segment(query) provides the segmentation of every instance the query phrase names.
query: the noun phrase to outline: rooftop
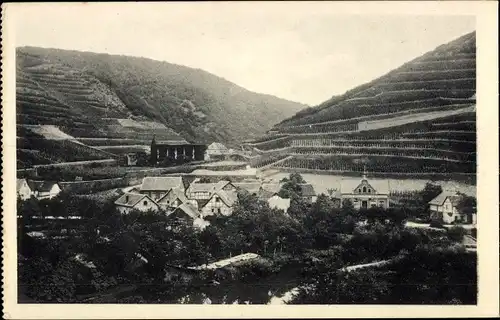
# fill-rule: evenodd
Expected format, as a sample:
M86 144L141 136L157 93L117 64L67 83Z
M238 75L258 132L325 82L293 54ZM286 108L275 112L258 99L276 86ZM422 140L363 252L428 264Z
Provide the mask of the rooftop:
M35 190L41 192L48 192L52 189L54 185L57 185L57 182L51 181L41 181L27 180L27 182L31 190Z
M455 206L457 205L460 198L458 194L456 192L448 191L444 191L436 197L429 202L429 204L434 205L443 205L443 204L447 198L450 198L451 201L453 206Z
M183 189L184 185L181 177L145 177L142 182L141 191L150 191L169 190L175 188Z
M115 201L116 206L117 205L129 207L133 207L134 206L144 198L147 197L148 199L150 198L146 196L148 195L133 193L125 193L119 198Z
M191 204L187 203L183 203L172 212L172 214L177 214L181 212L185 214L191 218L194 219L198 218L200 214L199 213Z
M353 193L356 188L365 180L366 180L369 185L375 190L377 194L389 194L390 189L388 180L372 179L374 180L367 179L342 179L340 188L340 192L343 194Z
M197 179L191 183L188 189L192 192L211 192L209 193L215 192L223 188L228 184L230 183L230 181L224 180L219 181L216 183L201 183L200 184L199 179Z
M312 196L316 196L316 193L312 185L307 183L303 183L305 184L298 184L298 186L301 190L302 197L303 196L308 197Z

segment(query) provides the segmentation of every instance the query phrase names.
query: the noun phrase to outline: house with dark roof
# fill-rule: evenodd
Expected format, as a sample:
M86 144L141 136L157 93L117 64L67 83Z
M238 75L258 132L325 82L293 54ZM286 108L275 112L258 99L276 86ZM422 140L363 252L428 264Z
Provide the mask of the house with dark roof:
M300 189L300 194L302 198L303 199L310 203L312 203L316 201L317 197L317 195L312 185L307 183L301 183L303 184L298 184L298 188Z
M193 206L189 203L183 203L175 209L174 210L169 216L170 218L181 219L187 219L191 221L193 221L198 218L200 217L200 212Z
M236 191L236 187L228 180L222 180L215 183L201 183L199 179L196 179L190 184L185 193L187 198L191 200L207 200L211 198L215 192L222 190L227 192L231 192Z
M226 191L221 189L213 193L206 203L200 207L201 216L204 217L214 215L223 215L227 216L232 214L233 208L237 201L237 193L233 191Z
M119 198L115 201L116 208L123 214L126 214L133 210L138 210L144 212L151 210L156 211L160 209L160 206L152 199L148 195L144 194L130 193L125 193Z
M167 176L161 177L146 177L144 178L141 186L140 193L148 196L155 201L160 199L168 193L171 189L175 188L179 189L184 193L184 185L182 177Z
M473 217L466 214L461 214L457 208L460 200L460 196L457 192L451 191L444 191L429 202L430 216L431 220L437 220L447 224L455 222L459 222L468 223L473 222Z
M368 180L365 172L361 180L351 179L343 179L341 183L340 194L342 202L347 199L351 201L355 209L367 209L371 207L389 208L389 184L388 180ZM336 191L336 195L338 198L338 194Z
M31 191L33 196L40 200L43 199L51 199L58 195L62 190L57 182L51 181L41 181L27 180L27 183Z
M165 210L179 207L181 204L188 203L188 200L183 191L177 188L172 188L174 189L169 190L166 195L165 195L157 201L157 204Z

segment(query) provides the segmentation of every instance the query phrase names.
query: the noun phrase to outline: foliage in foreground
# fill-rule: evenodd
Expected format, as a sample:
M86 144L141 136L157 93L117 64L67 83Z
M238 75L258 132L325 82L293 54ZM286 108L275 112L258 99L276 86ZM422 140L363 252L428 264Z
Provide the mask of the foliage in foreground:
M201 301L207 297L192 295L199 291L210 295L214 303L221 303L236 299L246 299L254 303L267 303L270 297L267 293L286 289L282 282L289 284L289 279L300 280L309 291L300 295L294 303L388 303L398 297L404 302L435 301L446 303L469 303L475 299L475 256L458 250L436 251L435 247L450 248L462 239L463 230L456 228L447 231L404 228L405 212L400 209L383 210L377 209L356 212L347 204L340 210L329 196L321 195L312 206L295 198L288 213L269 208L268 204L247 193L240 194L233 216L212 218L211 225L202 231L194 228L190 221L169 219L163 212L134 213L122 217L110 202L97 202L89 199L74 197L63 193L57 199L38 201L34 199L18 203L18 274L21 293L38 302L111 302L122 303L145 302L171 303L186 297L187 301ZM262 261L224 270L215 273L205 272L194 274L180 272L166 278L165 267L196 266L246 252L253 252L265 257ZM343 274L336 271L342 267L381 260L389 260L397 256L401 257L385 268ZM55 220L39 219L46 216L81 217L77 220ZM300 274L291 272L286 281L280 276L293 266L303 270ZM42 231L45 237L34 237L28 233ZM420 281L420 287L410 287L411 281ZM77 257L91 263L94 267L85 266ZM462 288L452 287L457 283L467 283ZM448 287L451 293L438 293ZM364 290L354 289L361 286Z

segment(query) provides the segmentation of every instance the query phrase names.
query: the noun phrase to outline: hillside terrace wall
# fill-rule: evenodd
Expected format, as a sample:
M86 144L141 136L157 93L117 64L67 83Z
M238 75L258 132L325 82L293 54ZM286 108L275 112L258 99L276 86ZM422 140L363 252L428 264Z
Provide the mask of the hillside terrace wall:
M158 176L168 174L175 174L177 173L187 175L195 169L214 169L214 166L195 165L197 166L183 166L167 168L159 168L147 169L138 171L128 172L122 177L94 180L58 182L62 190L72 193L84 194L107 190L115 188L120 188L134 185L141 184L144 177L149 176ZM225 166L217 167L218 170L223 170L227 171L241 169L241 165L227 165ZM235 181L241 179L248 178L248 176L231 176ZM218 176L212 176L221 179L229 177L226 175L222 175Z
M462 173L458 172L448 173L430 173L424 172L420 173L414 172L415 173L393 172L370 172L370 176L377 178L397 178L405 179L409 178L424 179L442 179L447 180L471 182L475 184L476 178L476 173ZM291 173L302 173L322 175L340 175L350 177L359 177L362 175L361 171L330 170L312 169L285 167L281 167L277 168L273 168L280 172Z

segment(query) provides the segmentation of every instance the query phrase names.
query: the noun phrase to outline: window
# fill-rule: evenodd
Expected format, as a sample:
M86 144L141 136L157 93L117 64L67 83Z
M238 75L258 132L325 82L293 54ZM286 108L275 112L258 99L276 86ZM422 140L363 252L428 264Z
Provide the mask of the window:
M219 208L218 207L217 211L220 215L221 212L221 209Z
M361 193L361 189L359 187L358 192Z
M369 187L368 189L368 193L371 193L371 189Z
M145 200L144 202L143 200L143 205L146 206L147 206L148 202Z
M215 196L215 201L218 202L220 202L220 198L216 197Z
M363 193L367 192L366 191L366 187L363 187Z

